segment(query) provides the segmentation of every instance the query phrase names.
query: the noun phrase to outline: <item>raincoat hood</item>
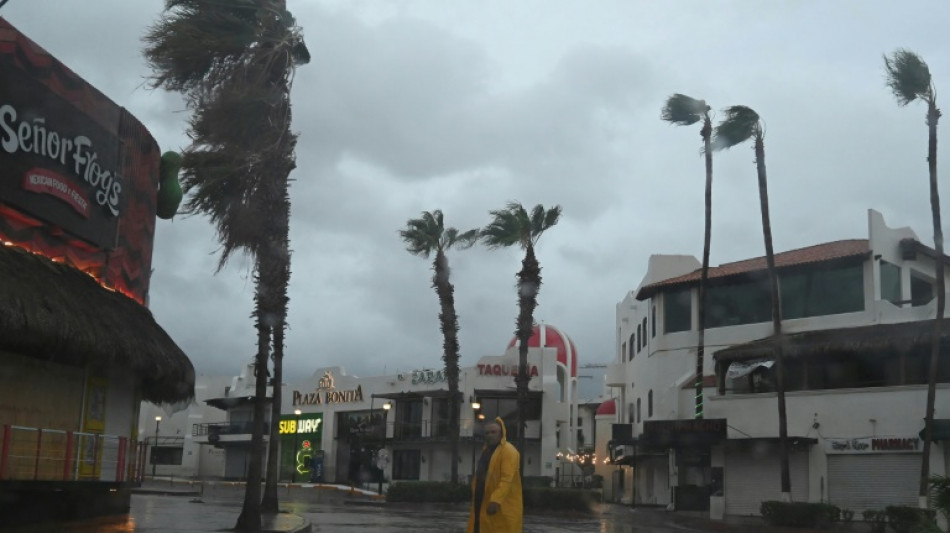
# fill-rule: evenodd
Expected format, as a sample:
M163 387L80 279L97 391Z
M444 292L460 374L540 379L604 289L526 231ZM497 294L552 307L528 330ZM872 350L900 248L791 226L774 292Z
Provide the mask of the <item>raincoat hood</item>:
M501 443L506 442L507 440L507 431L505 423L501 417L497 417L493 420L501 427Z

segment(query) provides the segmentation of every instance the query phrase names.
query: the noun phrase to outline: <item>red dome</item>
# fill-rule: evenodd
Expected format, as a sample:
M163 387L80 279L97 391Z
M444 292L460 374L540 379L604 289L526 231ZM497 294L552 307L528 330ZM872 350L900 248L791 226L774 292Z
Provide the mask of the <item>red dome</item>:
M553 326L542 324L534 326L532 335L529 339L528 344L529 348L536 347L546 347L557 348L557 362L567 367L570 359L570 376L575 379L577 375L577 351L572 340L565 334ZM516 347L517 341L516 336L509 343L508 348Z
M616 404L615 399L611 399L602 403L598 408L596 412L595 416L606 415L616 415Z

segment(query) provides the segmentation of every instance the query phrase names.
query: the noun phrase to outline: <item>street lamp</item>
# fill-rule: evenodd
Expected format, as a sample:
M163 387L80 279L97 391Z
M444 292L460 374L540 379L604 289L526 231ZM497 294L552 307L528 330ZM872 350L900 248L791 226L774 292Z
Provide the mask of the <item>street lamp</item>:
M155 443L152 450L152 477L154 481L156 474L156 449L158 445L158 439L160 424L162 418L159 414L159 416L155 416L156 425L155 430Z
M300 416L303 412L299 409L295 409L294 412L296 419L294 430L294 463L292 475L292 483L296 482L297 465L298 463L297 456L299 452L298 449L298 437L300 426Z
M386 465L382 459L383 455L382 454L385 450L387 434L387 425L388 413L392 406L391 401L387 401L382 406L384 411L383 426L382 445L380 449L377 453L376 465L379 470L378 487L378 494L382 494L382 489L384 474L384 472Z

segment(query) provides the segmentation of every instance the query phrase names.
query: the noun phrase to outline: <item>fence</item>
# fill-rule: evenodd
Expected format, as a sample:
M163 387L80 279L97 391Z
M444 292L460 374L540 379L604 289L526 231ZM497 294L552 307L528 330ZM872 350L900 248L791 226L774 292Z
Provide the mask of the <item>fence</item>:
M146 445L130 441L127 437L9 425L0 426L0 480L69 481L140 481L144 470Z

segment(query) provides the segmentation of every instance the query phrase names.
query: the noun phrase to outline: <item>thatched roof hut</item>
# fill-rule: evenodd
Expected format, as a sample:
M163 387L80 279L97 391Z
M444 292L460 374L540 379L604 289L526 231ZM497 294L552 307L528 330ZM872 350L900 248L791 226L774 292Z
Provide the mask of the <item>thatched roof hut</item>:
M104 288L93 278L73 268L17 247L0 245L0 350L12 352L59 363L73 365L89 365L94 368L127 368L140 380L144 399L157 403L176 403L190 400L194 394L194 369L189 359L157 323L148 309L122 294Z

